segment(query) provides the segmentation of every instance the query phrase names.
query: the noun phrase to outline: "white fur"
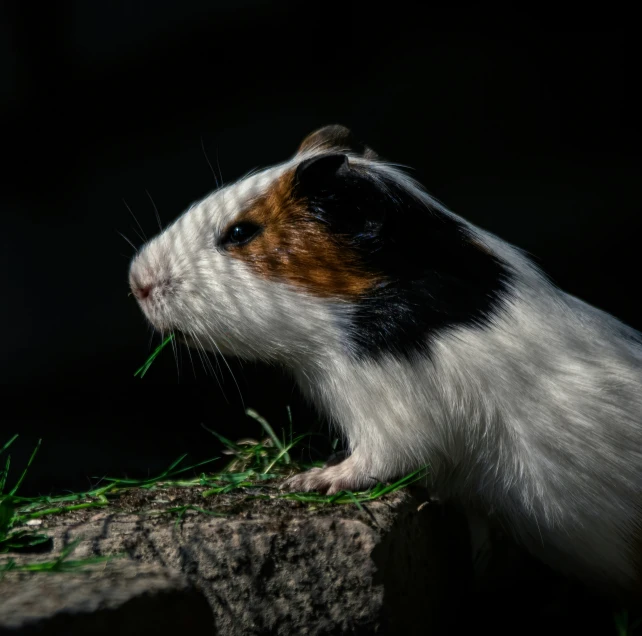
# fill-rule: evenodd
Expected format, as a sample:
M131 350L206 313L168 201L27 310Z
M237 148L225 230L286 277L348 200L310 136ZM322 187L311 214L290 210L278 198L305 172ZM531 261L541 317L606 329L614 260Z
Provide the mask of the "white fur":
M642 338L613 317L559 290L516 248L460 219L486 248L504 261L513 273L513 287L487 329L456 327L433 337L430 358L418 355L411 362L390 356L376 361L355 361L345 350L345 329L349 329L351 305L317 298L282 282L259 279L245 264L215 246L216 237L250 200L267 189L274 178L304 158L298 155L290 162L265 171L215 193L191 209L143 249L131 265L131 279L143 283L166 281L155 289L153 300L140 303L151 321L160 329L181 329L206 348L250 358L281 362L292 369L304 392L335 422L346 438L353 455L340 464L295 477L291 484L301 488L355 488L396 477L430 463L433 487L449 496L471 499L507 518L524 542L550 559L559 554L577 571L630 587L635 576L630 543L639 531L642 484ZM394 167L353 156L350 161L386 174L445 214L450 214Z

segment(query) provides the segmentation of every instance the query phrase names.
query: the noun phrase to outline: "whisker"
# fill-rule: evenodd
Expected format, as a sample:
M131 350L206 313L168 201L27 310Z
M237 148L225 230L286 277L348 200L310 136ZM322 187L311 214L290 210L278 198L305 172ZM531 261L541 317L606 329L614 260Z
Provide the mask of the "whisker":
M201 147L206 160L214 178L216 186L218 189L220 186L219 181L211 163L206 152L203 138L201 135L200 139L201 143Z
M124 198L122 200L125 206L128 210L130 214L133 218L136 223L142 234L142 240L146 241L148 240L146 235L142 227L137 218L134 214L130 207L127 203Z
M131 242L131 240L127 238L124 234L117 230L115 230L134 250L136 253L138 250L135 245Z
M148 345L148 352L150 351L152 346L153 338L155 334L153 327L149 326L150 335Z
M212 373L217 381L225 399L228 404L230 403L226 395L222 385L217 374L213 367L209 356L205 348L198 337L197 337L195 332L193 330L189 333L195 340L202 349L205 357L212 371ZM223 374L218 360L218 356L215 356L215 361L220 374L222 379ZM196 318L190 310L189 314L192 321ZM211 327L209 323L206 319L206 326ZM215 343L213 343L216 348L218 349ZM241 399L243 403L243 400L241 395ZM238 389L238 383L237 386Z
M222 172L220 166L219 159L218 148L217 146L216 153L216 158L217 166L219 173L220 180L221 186L224 182Z
M240 387L232 370L229 364L221 352L218 346L211 336L208 336L208 338L214 347L215 347L229 371L237 388L241 401L242 405L244 409L246 408L245 404Z
M178 356L178 347L176 343L176 338L174 337L171 341L172 348L175 360L177 372L177 383L180 383L180 370Z
M194 377L196 380L196 374L193 359L191 353L191 349L188 344L186 347L190 361L191 366L193 371Z
M195 330L188 329L187 332L192 338L196 344L196 350L198 354L206 374L210 373L218 380L216 372L209 358L205 349L200 340L197 336ZM206 367L205 362L208 362Z
M151 195L148 190L145 190L145 191L151 202L153 207L160 232L164 231L163 230L163 229L159 213L157 208Z
M198 340L196 336L192 331L188 331L190 337L194 340L197 354L200 360L206 376L210 375L210 370L206 366L201 352L202 346Z
M201 348L203 350L203 354L211 370L213 375L217 382L225 400L228 404L230 403L226 395L220 380L213 367L205 349L195 333L190 334L195 338L195 340Z

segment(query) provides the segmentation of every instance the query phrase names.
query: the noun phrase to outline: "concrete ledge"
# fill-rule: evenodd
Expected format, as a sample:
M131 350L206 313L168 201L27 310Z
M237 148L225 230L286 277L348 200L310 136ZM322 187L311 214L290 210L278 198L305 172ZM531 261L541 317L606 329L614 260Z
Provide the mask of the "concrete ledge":
M8 573L0 583L0 634L166 634L184 626L193 634L411 634L444 633L457 607L458 587L465 585L465 560L469 552L464 521L429 502L424 490L402 491L362 506L312 506L272 497L266 489L261 499L248 500L244 491L206 499L197 488L142 491L122 502L120 510L86 510L48 518L46 531L53 539L53 556L75 539L81 539L72 558L120 554L124 556L88 570L70 573ZM218 516L187 510L180 519L167 512L178 505L193 504L225 516ZM52 555L11 555L17 562L51 560Z

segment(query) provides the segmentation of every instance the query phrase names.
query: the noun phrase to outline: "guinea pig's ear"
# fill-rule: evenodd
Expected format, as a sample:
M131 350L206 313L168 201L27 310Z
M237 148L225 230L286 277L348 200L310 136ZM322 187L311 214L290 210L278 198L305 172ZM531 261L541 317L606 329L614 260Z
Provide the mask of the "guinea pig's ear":
M340 153L333 153L314 156L301 162L297 167L295 174L295 184L299 188L306 194L317 193L331 187L333 183L339 176L347 174L350 170L348 159L347 155Z
M335 151L344 151L363 156L368 159L376 159L377 155L373 150L357 140L349 129L340 125L329 125L310 133L303 141L299 147L297 154L302 154L313 149Z
M345 153L319 154L302 161L295 171L294 188L297 193L307 199L312 208L334 231L352 236L367 234L372 237L378 234L386 216L385 197L374 180L366 178L363 173L350 165L350 159Z

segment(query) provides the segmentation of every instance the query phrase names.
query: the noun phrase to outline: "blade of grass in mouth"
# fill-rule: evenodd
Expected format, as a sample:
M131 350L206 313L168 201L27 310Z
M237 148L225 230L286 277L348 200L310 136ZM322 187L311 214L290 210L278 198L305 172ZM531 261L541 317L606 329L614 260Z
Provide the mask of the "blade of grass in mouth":
M143 378L145 374L155 359L166 345L173 339L175 338L174 332L171 332L152 353L145 362L134 374L135 378L137 376Z

